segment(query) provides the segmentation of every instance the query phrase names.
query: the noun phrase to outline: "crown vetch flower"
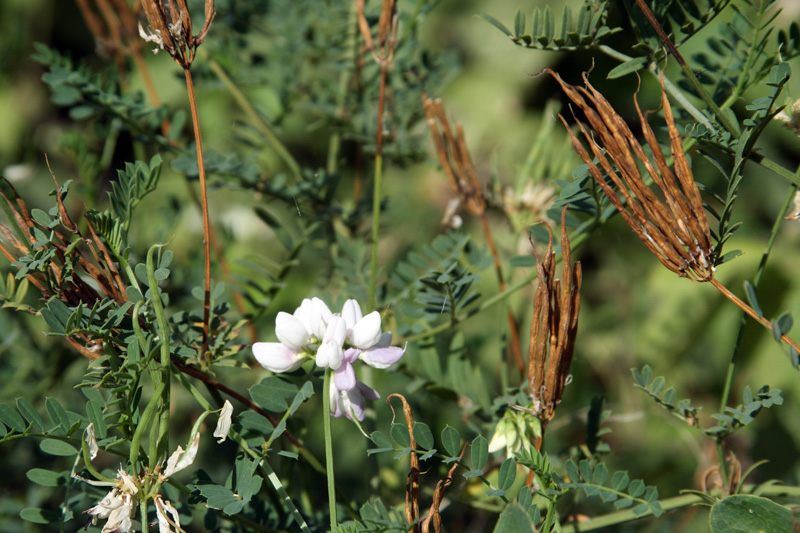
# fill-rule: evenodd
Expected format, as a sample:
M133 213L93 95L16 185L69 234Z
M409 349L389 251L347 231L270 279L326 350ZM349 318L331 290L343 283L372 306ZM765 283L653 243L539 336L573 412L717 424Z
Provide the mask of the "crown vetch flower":
M332 416L338 418L343 415L352 420L354 416L358 421L363 421L365 414L364 399L375 400L381 398L378 392L361 382L356 380L356 385L350 390L346 391L337 389L335 381L331 381L330 392L330 408Z

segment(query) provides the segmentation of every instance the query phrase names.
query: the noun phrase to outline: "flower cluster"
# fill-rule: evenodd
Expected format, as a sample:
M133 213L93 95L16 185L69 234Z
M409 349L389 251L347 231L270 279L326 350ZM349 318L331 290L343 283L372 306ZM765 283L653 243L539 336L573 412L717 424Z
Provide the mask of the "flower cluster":
M359 359L371 367L382 369L387 368L403 356L403 348L391 346L392 332L381 332L381 315L376 311L363 316L359 304L354 300L347 300L340 314L333 313L321 299L304 299L299 308L292 314L281 312L276 316L276 334L280 342L274 343L259 342L253 345L253 354L263 367L275 373L289 372L298 369L307 359L314 359L317 366L333 370L333 378L330 389L331 403L331 414L335 417L346 416L364 420L364 399L374 400L380 397L378 393L357 379L353 365Z
M505 448L508 458L521 449L530 452L534 441L542 437L542 427L541 422L533 413L532 409L527 408L523 410L507 409L503 417L498 423L487 450L492 454Z

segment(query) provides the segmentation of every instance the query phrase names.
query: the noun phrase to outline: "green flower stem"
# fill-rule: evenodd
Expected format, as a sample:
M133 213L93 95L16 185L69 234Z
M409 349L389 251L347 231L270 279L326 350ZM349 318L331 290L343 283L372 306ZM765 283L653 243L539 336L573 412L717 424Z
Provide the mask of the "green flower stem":
M639 515L634 514L631 509L627 509L600 516L580 523L577 527L573 524L569 524L562 526L561 533L574 533L594 530L619 524L628 522L632 522L642 517L651 515L649 510L643 514ZM688 494L660 501L662 509L666 511L705 502L700 496L693 494Z
M153 418L160 399L166 386L166 382L162 381L156 388L150 401L145 408L141 416L132 439L129 458L131 464L134 468L139 455L142 440L145 431Z
M147 499L143 497L140 501L141 526L141 530L143 533L147 533L149 525L147 515Z
M81 442L82 455L84 463L85 468L99 481L109 483L113 483L117 480L109 478L98 471L94 467L91 463L91 459L89 455L88 447L84 439Z
M337 525L335 481L332 448L331 424L330 405L330 389L333 372L329 367L325 371L323 387L323 426L326 457L326 470L331 530L335 529Z
M372 312L376 307L376 291L378 267L378 248L380 228L382 173L382 157L379 153L375 158L375 169L373 193L373 210L372 233L372 240L370 272L367 309Z
M290 171L294 177L299 179L301 176L301 171L300 166L285 146L278 138L268 123L264 120L259 112L255 109L246 96L229 76L218 62L213 59L205 48L199 48L198 52L221 82L224 84L236 102L249 118L253 125L263 133L269 144Z
M796 186L800 186L800 177L795 171L794 173L771 160L764 157L760 154L756 153L751 153L750 160L755 162L767 169L777 174L791 183Z
M797 185L792 185L787 192L786 196L773 225L768 242L763 253L752 283L756 290L760 282L783 220L791 205L797 189ZM720 403L719 413L724 413L728 403L737 361L747 320L747 315L743 313L742 319L739 327L730 362L728 366L724 387ZM722 442L718 441L716 445L723 487L727 485L727 469Z
M159 419L159 424L156 445L151 451L156 453L154 457L150 457L151 467L155 465L159 455L168 453L169 445L169 422L170 390L169 386L170 376L170 349L169 342L170 334L168 324L164 310L158 285L155 275L154 251L164 245L155 245L148 250L146 262L147 276L157 324L158 334L161 343L160 350L160 356L161 378L165 386L162 392L162 404Z

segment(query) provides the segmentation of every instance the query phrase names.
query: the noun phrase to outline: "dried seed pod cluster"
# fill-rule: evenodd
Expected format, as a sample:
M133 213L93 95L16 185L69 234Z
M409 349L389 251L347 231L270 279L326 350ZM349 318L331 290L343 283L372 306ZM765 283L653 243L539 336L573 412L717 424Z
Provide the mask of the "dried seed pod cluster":
M545 426L552 418L568 381L577 330L580 305L580 291L582 272L580 263L571 264L571 252L565 224L566 207L562 213L562 230L561 243L563 263L561 279L556 277L556 265L551 233L547 251L543 259L537 256L538 283L534 303L534 313L531 325L528 374L529 388L534 404L534 412Z
M478 216L482 215L486 209L486 201L476 172L466 144L462 125L456 125L455 135L447 119L441 99L432 99L424 95L423 104L428 124L435 144L438 157L452 190L458 197L460 201L471 214Z
M157 43L161 49L166 50L184 69L188 69L192 64L196 49L204 40L209 30L210 25L215 15L214 0L205 0L205 23L200 33L196 36L192 36L192 23L186 0L142 0L142 6L150 24L151 33L146 33L140 24L140 35L147 41Z
M582 110L595 134L591 134L581 122L577 123L590 149L590 155L568 126L563 116L558 115L567 127L574 147L605 194L644 243L668 269L684 277L700 282L711 280L714 270L714 261L709 229L701 197L683 148L682 140L676 128L670 105L662 88L662 104L670 138L670 148L674 162L674 173L636 101L636 107L644 137L653 154L652 162L623 119L603 96L588 81L584 74L585 88L572 86L563 81L558 74L547 69L575 105ZM610 185L592 157L595 157L617 190ZM645 181L648 175L658 190L654 190ZM639 163L644 167L646 173L642 173Z

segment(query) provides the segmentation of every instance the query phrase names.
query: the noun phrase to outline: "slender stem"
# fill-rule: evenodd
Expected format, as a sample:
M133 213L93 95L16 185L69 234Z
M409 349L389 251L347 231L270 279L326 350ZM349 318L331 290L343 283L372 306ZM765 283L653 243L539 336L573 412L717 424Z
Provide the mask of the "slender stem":
M727 298L760 324L770 331L772 331L772 325L767 319L761 316L747 304L735 295L727 288L714 278L712 278L708 281ZM791 338L784 334L780 338L800 353L800 346Z
M500 291L506 291L506 286L498 251L486 216L485 211L480 214L480 218L486 241L492 255ZM524 371L519 340L519 335L518 330L514 316L509 305L507 309L507 318L509 329L510 358L513 357L514 364L522 377ZM511 366L511 360L507 363Z
M705 126L712 132L716 132L716 129L710 120L686 98L680 90L663 72L659 70L655 64L650 64L647 70L658 78L663 80L665 89L681 106L685 110L696 120ZM601 45L597 48L607 55L623 63L634 58L618 51L606 45Z
M205 169L202 149L202 145L198 114L191 73L189 68L184 69L193 124L197 155L201 194L204 241L204 275L205 283L203 317L202 349L199 357L207 358L206 362L210 366L210 354L207 355L209 336L210 306L210 285L211 281L210 268L210 229Z
M144 533L147 533L149 525L147 515L147 498L143 496L140 502L141 525L142 529L140 530Z
M331 531L337 527L336 499L334 469L332 447L331 421L330 408L330 392L331 380L333 372L329 367L325 371L323 387L323 426L326 456L326 471Z
M347 32L344 47L347 51L347 57L344 63L349 67L341 70L336 95L336 105L335 118L339 121L344 120L345 104L349 85L352 75L352 71L350 67L354 65L357 59L357 46L358 12L356 3L352 1L347 22ZM337 127L332 134L329 140L326 169L328 175L335 174L338 170L339 155L341 146L341 134Z
M783 219L790 207L798 186L793 185L789 189L771 230L770 237L763 253L753 280L754 290L758 287ZM740 350L746 323L746 316L743 315L738 331L732 354L731 360L728 366L724 387L720 402L719 412L724 413L728 403L738 356ZM727 471L722 443L718 441L717 449L723 486L727 485Z
M157 438L157 448L151 451L156 452L150 458L151 466L155 466L154 462L159 460L159 452L166 454L168 450L169 426L170 390L169 384L170 378L170 348L169 344L170 332L159 289L155 274L156 266L154 260L154 251L162 245L151 246L148 251L146 261L146 268L151 297L156 318L157 331L160 342L160 379L165 386L162 392L162 403L160 413L160 420Z
M377 276L378 272L378 252L380 221L381 199L382 175L382 156L378 154L375 159L373 194L372 246L371 251L370 273L368 293L368 309L373 311L376 307Z
M789 170L781 166L769 159L764 157L758 153L754 153L750 155L750 160L755 162L767 169L772 171L796 186L800 186L800 175Z
M373 213L372 244L368 298L368 309L373 311L376 307L376 294L378 263L378 250L380 223L381 189L382 183L382 157L385 91L389 60L384 60L380 62L381 69L377 129L376 149L373 194Z
M253 106L244 94L235 83L227 74L220 64L212 58L208 52L203 48L199 48L198 51L218 78L224 84L239 106L250 119L253 124L263 133L271 147L288 168L295 178L301 178L301 173L300 166L285 146L278 138L270 126Z
M643 0L636 0L637 4L661 40L676 59L684 72L686 77L702 100L705 102L714 113L721 124L737 139L740 135L739 131L735 124L725 115L707 91L699 81L690 67L683 58L662 28L649 8Z

